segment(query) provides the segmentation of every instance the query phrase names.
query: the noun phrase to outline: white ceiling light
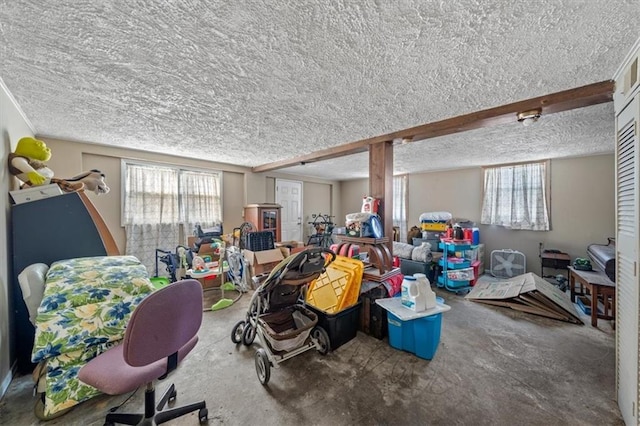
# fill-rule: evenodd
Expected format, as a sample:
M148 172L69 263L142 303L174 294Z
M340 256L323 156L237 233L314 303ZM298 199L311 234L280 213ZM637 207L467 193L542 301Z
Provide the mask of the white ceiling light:
M518 113L517 116L518 121L522 123L524 126L528 126L536 122L540 118L541 114L541 109L537 109L529 110Z

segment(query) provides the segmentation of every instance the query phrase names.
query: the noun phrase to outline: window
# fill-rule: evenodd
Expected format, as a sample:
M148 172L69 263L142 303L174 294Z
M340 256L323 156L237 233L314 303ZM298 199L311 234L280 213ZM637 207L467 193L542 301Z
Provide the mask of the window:
M122 161L123 179L122 222L125 228L126 238L126 246L125 253L137 257L155 274L162 271L156 271L156 249L172 251L184 240L184 235L190 235L198 222L204 229L222 222L221 172L193 170L161 165L146 164Z
M404 175L402 176L395 176L393 179L393 227L399 227L400 241L404 242L407 235L407 185L408 177Z
M511 229L545 231L549 230L549 223L546 193L546 162L530 163L488 168L484 169L484 192L481 221L482 224L497 225L503 226Z

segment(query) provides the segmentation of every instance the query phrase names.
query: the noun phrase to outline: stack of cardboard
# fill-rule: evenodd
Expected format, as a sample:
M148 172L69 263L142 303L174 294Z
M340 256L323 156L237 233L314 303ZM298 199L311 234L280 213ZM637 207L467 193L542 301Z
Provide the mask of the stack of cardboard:
M507 280L494 282L479 281L467 295L466 298L477 302L506 307L516 310L555 319L579 324L583 324L579 317L574 305L570 300L569 295L559 289L542 278L532 273L527 273Z

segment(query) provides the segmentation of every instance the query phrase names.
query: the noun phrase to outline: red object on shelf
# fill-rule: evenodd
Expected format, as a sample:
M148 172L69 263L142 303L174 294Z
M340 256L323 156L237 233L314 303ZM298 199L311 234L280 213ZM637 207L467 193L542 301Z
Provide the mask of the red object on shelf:
M392 266L395 267L400 267L400 258L397 256L393 256Z
M471 282L470 285L473 286L475 285L479 277L479 271L480 261L478 260L471 262L471 267L473 268L474 278Z

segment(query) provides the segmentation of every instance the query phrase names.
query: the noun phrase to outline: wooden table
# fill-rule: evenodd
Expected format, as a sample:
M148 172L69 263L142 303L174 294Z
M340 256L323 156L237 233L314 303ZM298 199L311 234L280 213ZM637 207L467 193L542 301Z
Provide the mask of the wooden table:
M572 302L576 303L576 296L582 296L591 295L591 326L596 327L598 318L610 320L615 320L615 295L616 291L615 287L615 283L610 280L604 272L595 270L591 271L578 270L571 266L568 267L569 275L569 282ZM598 300L602 297L603 313L598 313ZM576 285L580 287L576 291Z
M369 261L378 268L381 275L393 269L392 264L392 255L387 245L389 241L387 237L379 238L356 237L352 237L344 235L339 235L340 242L336 250L337 253L341 253L344 246L346 246L344 252L348 253L349 246L353 244L358 245L362 251L366 251L369 255Z

